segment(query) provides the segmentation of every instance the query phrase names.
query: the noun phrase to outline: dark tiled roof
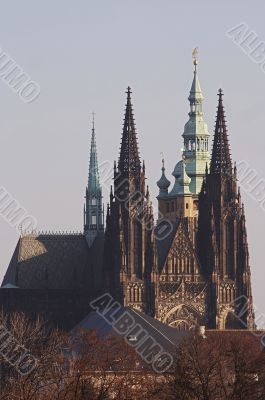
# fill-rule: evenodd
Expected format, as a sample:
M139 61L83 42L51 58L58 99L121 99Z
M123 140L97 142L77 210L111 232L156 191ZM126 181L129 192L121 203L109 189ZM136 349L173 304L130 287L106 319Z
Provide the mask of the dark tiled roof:
M83 288L88 286L94 274L92 269L98 269L99 258L94 257L98 252L93 247L94 259L92 261L92 251L88 247L84 234L42 234L38 235L30 234L21 237L18 243L4 278L2 285L12 284L25 289L68 289ZM98 239L95 243L95 246L99 251L104 239Z
M160 344L163 350L173 352L175 351L175 347L185 338L192 334L188 331L179 331L139 311L129 307L122 307L115 310L113 307L108 313L104 314L107 319L111 320L110 313L113 317L114 321L118 319L126 312L128 312L135 322L135 324L140 325L156 342ZM92 311L72 330L73 335L78 334L79 329L87 331L91 329L96 331L99 336L104 337L113 334L119 336L117 332L113 327L114 323L110 323L98 313L96 311Z

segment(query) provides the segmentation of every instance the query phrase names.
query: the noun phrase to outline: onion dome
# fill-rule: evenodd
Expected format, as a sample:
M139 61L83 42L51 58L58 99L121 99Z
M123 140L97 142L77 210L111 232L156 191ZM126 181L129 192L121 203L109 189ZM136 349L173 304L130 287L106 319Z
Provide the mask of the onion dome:
M186 171L186 167L185 160L183 159L177 163L174 170L172 174L175 178L175 183L170 195L191 194L189 187L190 185L191 180L187 174Z
M183 169L183 160L182 160L178 162L175 167L173 173L172 171L172 175L176 178L179 178L181 176Z
M159 189L159 196L163 196L168 194L168 189L170 185L170 181L166 178L165 174L164 159L162 161L162 173L161 178L157 181L157 185Z

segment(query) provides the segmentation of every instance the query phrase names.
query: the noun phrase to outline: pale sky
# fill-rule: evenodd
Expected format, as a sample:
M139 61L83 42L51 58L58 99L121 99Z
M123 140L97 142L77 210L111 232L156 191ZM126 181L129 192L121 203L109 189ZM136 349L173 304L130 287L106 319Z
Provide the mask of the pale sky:
M99 161L112 163L118 156L127 86L131 86L141 157L145 159L148 181L155 207L157 191L156 182L160 178L161 158L160 152L164 153L168 178L173 182L172 171L180 156L183 129L188 117L189 106L187 101L193 74L191 54L193 48L199 46L199 59L198 74L205 99L203 107L211 135L214 125L217 101L217 90L222 86L233 160L244 161L256 171L259 179L265 179L264 151L265 147L265 115L264 108L265 74L257 64L226 35L226 31L243 22L257 34L257 41L265 41L265 1L243 2L239 0L214 1L140 0L70 1L64 0L1 2L0 25L0 48L10 55L41 88L40 96L32 103L25 103L0 79L0 187L4 186L37 220L39 230L81 230L83 222L83 203L88 170L89 143L92 111L96 111L96 130ZM265 212L253 197L242 189L242 196L245 203L252 274L253 293L258 316L265 312L264 263ZM0 216L0 271L2 279L19 237L18 233ZM108 192L104 189L105 203Z

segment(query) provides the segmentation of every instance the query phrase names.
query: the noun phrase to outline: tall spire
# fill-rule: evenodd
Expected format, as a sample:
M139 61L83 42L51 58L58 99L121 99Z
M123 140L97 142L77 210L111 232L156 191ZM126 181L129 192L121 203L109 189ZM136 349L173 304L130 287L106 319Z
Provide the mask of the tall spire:
M136 131L135 126L132 106L131 101L131 90L129 86L127 89L127 101L125 113L124 123L120 153L119 162L118 164L119 172L123 174L138 175L140 172L141 167L139 154L138 147Z
M183 155L185 159L186 169L187 175L191 178L190 187L190 193L197 194L200 192L205 171L206 163L209 163L210 158L209 151L209 134L207 124L204 122L202 105L204 99L199 81L197 67L198 67L197 48L193 52L193 64L194 68L193 75L193 79L188 99L190 104L189 119L185 125L183 134L182 136L184 140L184 146Z
M198 62L197 58L193 60L194 68L194 75L192 85L190 91L190 96L189 94L188 101L189 99L191 105L194 105L194 110L192 111L198 111L202 112L202 100L204 99L201 88L197 72L197 68ZM197 106L197 110L196 108Z
M225 118L225 116L222 97L223 93L220 88L218 94L219 99L218 100L217 115L216 120L215 131L213 143L212 156L210 171L212 173L218 174L222 173L232 175L232 166L228 136Z
M101 189L99 179L98 161L97 156L96 140L95 135L95 114L93 111L92 130L91 140L90 155L89 171L88 180L88 190L91 195L93 194L96 196L101 193Z
M86 190L84 213L84 229L89 247L92 245L95 238L99 232L104 230L104 218L102 204L102 189L100 185L98 164L96 143L95 130L95 124L94 113L93 113L91 141L90 152L89 172L88 177L88 184Z

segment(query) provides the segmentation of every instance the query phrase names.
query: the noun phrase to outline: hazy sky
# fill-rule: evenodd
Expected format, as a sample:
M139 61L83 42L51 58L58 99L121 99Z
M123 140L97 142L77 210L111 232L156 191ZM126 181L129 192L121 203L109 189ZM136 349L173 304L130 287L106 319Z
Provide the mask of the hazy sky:
M264 154L265 150L265 73L226 34L227 30L243 22L256 32L259 41L265 41L265 1L183 1L141 0L69 1L65 0L27 1L1 1L0 26L0 47L14 59L41 88L41 95L33 103L27 104L0 79L0 186L4 186L37 220L39 230L81 230L83 221L83 200L87 178L91 119L91 111L96 111L96 131L100 163L114 160L118 155L126 96L124 92L129 83L133 91L132 95L141 156L146 162L146 170L154 205L157 192L156 181L160 178L161 159L160 152L164 153L168 178L173 182L172 171L180 156L183 129L189 109L187 99L193 75L191 52L195 45L199 47L199 76L204 96L205 119L212 135L214 125L217 101L217 89L223 88L225 105L233 160L245 160L261 179L265 178ZM265 212L251 195L242 190L242 196L245 203L251 261L254 298L259 314L265 313L264 262ZM0 269L2 278L18 239L18 233L0 216ZM103 201L107 201L107 190Z

